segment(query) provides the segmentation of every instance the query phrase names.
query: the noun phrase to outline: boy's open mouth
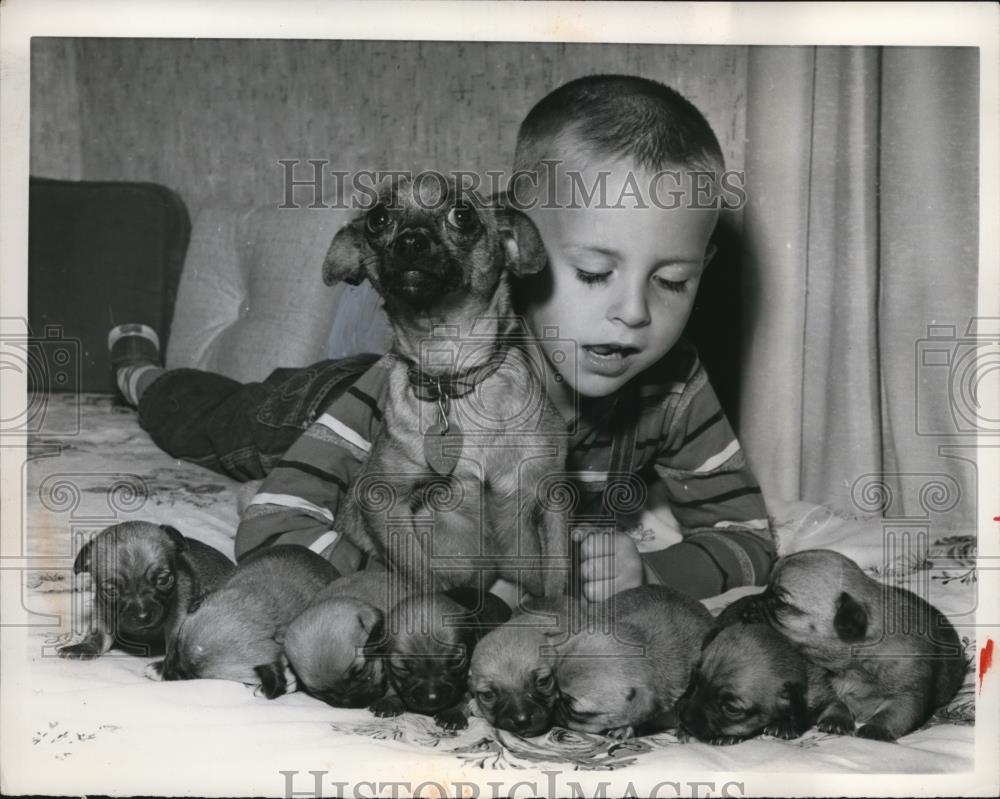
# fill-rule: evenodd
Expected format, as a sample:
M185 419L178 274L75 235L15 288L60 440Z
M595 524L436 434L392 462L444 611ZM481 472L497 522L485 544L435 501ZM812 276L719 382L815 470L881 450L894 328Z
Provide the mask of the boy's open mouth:
M584 345L584 349L589 353L601 358L612 359L620 359L638 353L638 349L634 347L609 344L607 345Z

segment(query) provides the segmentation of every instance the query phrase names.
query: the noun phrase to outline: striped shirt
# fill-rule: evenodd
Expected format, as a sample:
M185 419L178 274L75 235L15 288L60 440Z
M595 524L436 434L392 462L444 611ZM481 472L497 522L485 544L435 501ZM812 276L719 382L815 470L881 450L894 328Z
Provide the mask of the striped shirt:
M568 425L569 449L566 469L580 496L573 514L575 524L623 526L637 515L643 497L655 493L666 497L683 539L664 547L638 546L648 577L702 598L739 586L765 583L776 550L762 494L693 347L682 340L663 358L610 397L581 399L578 417ZM336 529L338 502L361 469L382 422L382 409L387 401L389 361L384 357L366 372L309 427L274 468L243 515L236 537L237 558L261 546L278 542L302 544L329 557L342 572L358 569L360 554Z

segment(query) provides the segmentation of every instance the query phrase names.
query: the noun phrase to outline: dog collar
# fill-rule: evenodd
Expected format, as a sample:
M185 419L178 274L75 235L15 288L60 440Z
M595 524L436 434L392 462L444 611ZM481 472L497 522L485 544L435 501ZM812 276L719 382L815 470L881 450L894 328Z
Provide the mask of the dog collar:
M454 374L438 375L425 374L417 365L411 365L408 370L408 377L417 399L429 402L439 402L463 398L472 392L478 385L497 371L506 358L509 348L506 343L498 343L488 360L484 363Z

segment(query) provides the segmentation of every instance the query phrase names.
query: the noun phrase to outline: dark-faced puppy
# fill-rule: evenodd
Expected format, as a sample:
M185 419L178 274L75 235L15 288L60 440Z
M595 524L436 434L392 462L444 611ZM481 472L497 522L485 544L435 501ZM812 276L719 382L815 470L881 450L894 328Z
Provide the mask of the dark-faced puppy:
M509 619L511 610L493 594L463 588L444 593L408 597L394 607L388 616L384 654L391 690L370 707L377 716L393 716L407 710L434 717L439 726L449 729L461 729L467 726L465 707L469 666L476 642L491 630Z
M144 655L161 653L192 598L215 589L236 567L227 557L213 548L196 540L186 538L173 527L140 521L131 521L114 525L97 534L77 554L73 568L75 574L88 573L92 576L94 599L89 631L82 641L61 648L58 653L62 657L88 659L101 655L114 645Z
M339 515L339 523L356 544L389 564L423 593L491 583L500 577L535 595L564 593L568 568L568 539L564 509L544 495L552 475L565 469L565 424L550 402L511 306L509 277L539 271L546 263L541 238L528 217L512 209L492 206L452 183L400 180L381 190L378 205L337 233L328 251L323 272L326 283L370 281L383 299L393 333L392 350L380 363L388 372L389 389L380 431ZM545 569L525 569L525 560L543 562ZM408 530L400 517L410 515Z
M286 655L301 688L311 695L337 707L366 707L386 693L385 663L381 655L385 640L385 614L402 586L390 584L391 575L383 570L368 569L336 579L315 595L310 606L292 621L286 631L284 646Z
M268 699L284 694L287 687L282 645L286 626L306 608L317 592L337 576L330 563L304 547L277 545L257 551L244 559L230 577L214 592L194 602L180 624L164 661L163 678L169 680L208 678L227 679L260 686Z
M702 604L688 596L664 586L647 585L625 591L593 607L594 629L585 629L571 636L566 643L559 646L555 674L560 696L556 711L556 720L567 728L624 738L656 731L676 725L675 704L686 689L703 640L712 623L712 617Z
M482 715L495 727L526 737L534 737L547 731L553 724L558 691L554 675L555 651L552 644L563 639L581 613L579 603L563 598L536 600L506 623L486 635L474 648L469 673L468 684Z
M808 664L796 647L781 634L764 624L736 624L714 629L706 638L704 648L688 689L677 704L683 735L718 745L732 744L763 733L785 739L797 738L813 725L815 718L814 709L830 700L829 686L823 683L821 670Z
M829 672L836 698L822 713L816 724L822 731L891 741L916 729L928 720L936 708L951 700L963 682L966 666L957 632L940 611L908 590L882 584L866 575L851 559L830 550L807 550L778 560L763 601L766 615L774 627L799 647L807 659Z

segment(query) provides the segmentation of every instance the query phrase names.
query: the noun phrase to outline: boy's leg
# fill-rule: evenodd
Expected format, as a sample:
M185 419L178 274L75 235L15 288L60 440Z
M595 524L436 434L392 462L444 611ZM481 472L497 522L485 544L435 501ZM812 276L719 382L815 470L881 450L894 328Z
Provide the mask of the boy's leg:
M305 368L276 370L265 382L243 384L221 375L194 369L163 370L155 333L145 326L124 325L114 329L109 337L112 364L124 399L138 408L140 422L160 448L177 458L188 460L241 481L263 478L325 406L348 387L377 360L378 356L366 354L334 361L324 361Z

